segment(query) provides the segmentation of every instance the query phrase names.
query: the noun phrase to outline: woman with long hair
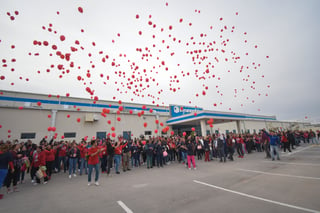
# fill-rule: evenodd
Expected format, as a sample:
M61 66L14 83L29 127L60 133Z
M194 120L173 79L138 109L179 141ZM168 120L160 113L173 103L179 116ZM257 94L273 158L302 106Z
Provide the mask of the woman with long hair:
M13 163L13 159L12 155L9 151L9 146L6 144L2 144L0 147L0 190L3 185L3 183L8 173L8 167L9 169L10 167L9 172L13 174L15 171ZM3 194L0 194L0 199L4 198L3 197Z

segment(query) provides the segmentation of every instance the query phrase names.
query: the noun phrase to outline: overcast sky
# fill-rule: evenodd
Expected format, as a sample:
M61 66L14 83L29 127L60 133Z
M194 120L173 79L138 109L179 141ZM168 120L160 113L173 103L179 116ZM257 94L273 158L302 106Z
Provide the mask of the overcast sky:
M201 107L208 110L213 110L268 115L276 115L279 120L320 121L319 70L320 1L276 0L233 0L220 1L210 0L177 0L173 1L127 0L110 1L106 0L76 1L57 0L53 1L17 0L10 0L0 2L0 64L0 89L66 96L90 98L96 96L100 99L163 105L176 104ZM57 50L64 54L70 53L70 60L61 59ZM89 94L87 87L94 91L94 95ZM56 45L57 49L53 50L52 45ZM44 41L48 42L48 46L44 46ZM71 51L72 46L78 51ZM72 61L74 66L69 66Z

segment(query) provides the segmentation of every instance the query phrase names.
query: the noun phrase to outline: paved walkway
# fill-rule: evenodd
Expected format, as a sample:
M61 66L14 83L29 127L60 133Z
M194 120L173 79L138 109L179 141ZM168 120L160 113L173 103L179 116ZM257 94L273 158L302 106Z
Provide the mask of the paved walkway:
M220 163L216 161L210 162L196 161L197 170L188 170L182 164L174 163L163 168L155 168L148 170L144 166L119 175L113 174L109 177L102 173L100 179L100 186L87 186L87 176L80 176L70 179L67 174L54 174L52 181L45 185L33 186L30 182L28 173L27 178L27 183L19 186L20 192L10 194L0 201L0 212L20 213L39 212L45 212L49 213L58 212L78 213L85 212L133 212L137 213L146 212L213 212L226 213L235 212L239 213L258 212L267 213L274 212L320 212L320 145L303 145L290 154L286 153L281 153L281 161L273 161L264 159L264 153L253 153L242 159L236 158L234 162ZM5 192L5 188L1 188L1 193Z

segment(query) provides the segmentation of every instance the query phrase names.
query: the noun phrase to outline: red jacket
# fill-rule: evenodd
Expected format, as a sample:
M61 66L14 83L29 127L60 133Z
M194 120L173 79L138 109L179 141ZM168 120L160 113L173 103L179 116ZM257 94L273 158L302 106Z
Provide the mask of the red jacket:
M44 150L44 151L46 155L46 161L50 162L55 160L55 158L56 150L54 149L50 149L52 150Z
M94 165L99 163L99 153L98 153L95 155L91 156L91 154L96 153L98 151L98 147L91 147L90 149L89 147L88 153L89 157L88 162L89 165Z
M45 166L46 164L46 155L45 151L43 151L39 153L35 153L33 157L33 167Z
M122 151L122 150L127 144L126 142L126 144L118 146L119 147L115 147L114 152L115 155L121 155Z
M88 150L86 146L80 145L78 147L80 151L80 156L81 158L85 158L87 153L88 153Z
M107 155L106 148L106 146L101 146L97 147L102 150L101 151L99 154L100 159L101 158L106 155Z
M67 151L67 147L68 146L64 145L62 146L61 147L59 153L59 157L63 157L66 156Z

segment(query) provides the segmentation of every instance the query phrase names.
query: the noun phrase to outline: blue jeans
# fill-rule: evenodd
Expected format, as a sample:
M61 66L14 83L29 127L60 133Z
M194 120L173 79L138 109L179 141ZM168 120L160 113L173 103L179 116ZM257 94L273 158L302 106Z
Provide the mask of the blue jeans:
M76 166L78 158L69 158L69 175L73 174L71 173L76 174Z
M119 172L119 167L121 159L121 155L116 155L118 154L114 155L115 167L116 172Z
M98 164L92 165L89 164L88 166L89 168L88 178L88 182L91 182L91 176L93 168L95 169L95 182L97 182L99 178L99 162Z
M88 168L87 162L85 158L81 158L80 161L81 161L80 165L81 163L80 170L80 175L82 175L82 172L84 168L85 174L89 173L88 172L88 170L87 166Z
M181 152L181 160L185 163L186 162L187 154L186 152Z
M275 150L277 157L278 161L280 159L279 154L278 146L276 145L270 145L271 158L274 159L275 158L274 153Z
M0 190L6 177L8 172L8 169L0 169Z

